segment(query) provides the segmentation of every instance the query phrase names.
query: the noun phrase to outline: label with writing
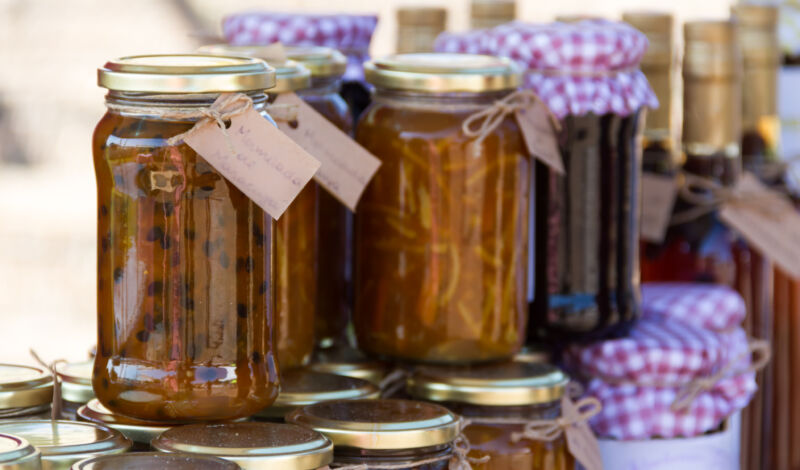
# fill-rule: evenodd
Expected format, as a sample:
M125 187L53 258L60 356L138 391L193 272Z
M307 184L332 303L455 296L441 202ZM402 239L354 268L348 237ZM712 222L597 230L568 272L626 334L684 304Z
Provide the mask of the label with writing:
M565 173L563 161L560 152L556 130L553 125L550 112L545 104L537 100L529 108L515 111L515 116L522 133L529 154L537 158L560 175Z
M321 162L321 167L314 177L316 181L350 209L354 211L365 188L381 164L380 161L310 106L294 93L284 93L279 95L274 104L280 106L290 106L296 109L296 119L289 121L276 118L279 128L288 136Z
M665 238L678 191L675 178L671 176L665 176L652 173L643 172L641 190L642 198L642 209L640 233L644 240L655 243L661 243Z
M720 212L721 220L742 235L748 243L767 257L793 278L800 279L800 216L787 197L770 189L763 184L752 173L745 173L735 187L735 191L742 196L740 201L733 201L724 204Z
M278 219L320 167L320 163L255 110L251 108L244 113L232 118L230 127L224 131L214 122L207 122L185 137L185 142L204 158L227 179L275 219Z
M565 432L568 447L570 452L581 465L587 470L603 470L603 463L601 454L597 439L586 420L579 420L580 412L573 401L566 394L562 399L562 416L566 419L571 421L576 419L576 423L566 428Z

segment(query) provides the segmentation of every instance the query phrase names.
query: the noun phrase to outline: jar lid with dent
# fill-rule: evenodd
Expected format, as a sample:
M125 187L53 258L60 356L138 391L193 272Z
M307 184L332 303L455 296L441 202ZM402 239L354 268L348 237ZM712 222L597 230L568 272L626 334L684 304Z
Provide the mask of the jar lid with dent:
M333 459L333 444L329 439L314 430L292 424L274 423L251 423L196 424L172 428L152 441L152 447L163 452L178 452L217 456L236 463L245 469L313 470L327 466Z
M342 53L335 49L329 47L313 46L286 46L285 51L288 58L301 64L311 72L312 77L332 77L341 76L347 71L347 59Z
M684 35L685 49L683 65L683 76L687 79L696 78L727 77L737 77L741 74L742 59L741 52L737 42L737 29L735 23L728 21L692 21L684 24Z
M328 400L377 399L380 393L377 386L365 380L339 375L319 372L303 369L296 369L281 373L281 390L275 402L269 407L257 413L257 417L272 419L280 419L293 410L299 407Z
M407 381L407 389L413 397L434 401L465 403L488 406L518 406L547 404L558 401L563 397L569 378L563 371L549 364L511 361L506 363L466 367L419 367Z
M179 424L175 423L158 423L135 419L113 414L112 412L105 407L95 398L90 400L87 404L80 407L77 412L77 418L79 421L88 422L105 426L120 432L133 442L144 444L149 444L151 440L172 427Z
M366 63L364 67L366 81L378 87L411 91L435 93L460 92L485 92L517 89L521 82L521 68L510 59L485 55L450 53L411 53L393 55Z
M126 452L132 445L131 441L119 432L109 428L91 423L66 421L35 420L0 422L0 434L9 434L23 438L40 451L44 468L57 469L67 469L74 463L89 457L99 455L116 454Z
M88 361L73 363L59 363L56 367L56 371L61 381L61 392L62 398L66 401L76 403L86 403L95 397L92 385L92 378L94 361Z
M388 364L368 358L359 351L353 348L347 347L345 348L332 348L320 351L316 354L307 368L316 372L340 375L365 380L378 386L388 372Z
M675 62L675 20L673 14L650 11L632 11L624 13L621 19L646 35L649 45L642 58L641 66L653 65L670 66Z
M270 46L235 46L224 44L204 45L198 49L199 53L209 54L219 56L237 56L257 58L266 61L275 71L275 86L268 89L270 93L281 93L305 89L311 87L311 73L308 69L298 62L281 57L275 57L275 49Z
M17 436L6 434L0 434L0 468L6 468L18 470L39 470L41 467L40 459L41 460L40 452L32 445L27 440Z
M461 427L461 421L459 417L444 407L431 403L408 400L384 399L375 400L340 400L323 402L301 408L287 415L287 422L309 427L325 435L337 446L374 450L392 450L420 448L448 444L458 437Z
M51 374L39 368L27 366L8 364L0 364L0 417L13 410L20 408L33 408L47 405L52 401L53 381Z
M230 57L214 55L188 54L169 54L167 55L144 55L124 57L109 61L102 68L98 69L98 86L115 91L165 93L201 93L254 91L270 89L275 86L275 71L262 60L250 57Z
M94 457L73 464L70 470L138 470L151 469L174 470L236 470L240 468L236 463L216 457L193 454L178 453L172 454L156 452L136 452L123 454Z

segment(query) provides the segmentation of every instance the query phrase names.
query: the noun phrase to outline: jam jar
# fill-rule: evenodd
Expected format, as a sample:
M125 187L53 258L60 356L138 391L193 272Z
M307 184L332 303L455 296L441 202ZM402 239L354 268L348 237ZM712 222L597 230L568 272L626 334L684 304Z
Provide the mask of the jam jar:
M153 447L162 452L177 452L216 456L238 464L243 470L273 469L288 470L307 470L328 469L327 465L333 461L333 444L327 437L311 429L297 425L280 423L233 423L216 425L196 424L173 428L152 441Z
M13 435L5 434L0 434L0 468L11 470L41 470L41 453L25 439Z
M39 368L12 364L0 364L0 420L12 418L31 419L49 418L53 393L53 380L51 375Z
M241 469L237 464L217 457L183 453L169 454L153 452L139 452L133 453L94 457L75 463L70 470L140 470L149 469L172 470L236 470Z
M470 424L462 431L470 444L470 456L477 459L488 456L488 461L472 465L473 470L573 470L576 462L568 450L563 434L552 441L539 441L528 438L516 439L515 435L524 431L525 423L530 421L553 420L560 418L560 403L570 379L556 367L543 363L513 362L472 367L420 367L408 380L408 391L415 398L438 402L467 419Z
M406 400L347 400L329 401L307 406L293 412L287 416L287 421L314 429L327 436L334 444L334 463L338 465L365 465L367 470L391 465L395 470L444 470L449 468L461 425L460 418L445 408L435 404Z
M98 193L98 352L94 365L93 386L97 398L113 412L138 419L183 421L231 419L250 415L275 400L279 387L272 340L271 219L267 214L183 141L171 146L167 140L191 129L223 91L246 94L266 119L264 90L274 86L276 73L261 60L203 55L157 55L127 57L110 61L98 71L99 86L109 89L106 99L108 111L95 128L93 147Z
M393 56L365 64L366 79L376 87L372 103L360 118L355 139L383 163L363 194L356 219L356 296L354 323L359 347L369 354L411 361L449 363L463 363L511 358L524 342L527 309L528 209L531 163L514 116L507 116L482 139L468 137L462 129L466 120L517 90L521 73L511 60L480 55L423 53Z

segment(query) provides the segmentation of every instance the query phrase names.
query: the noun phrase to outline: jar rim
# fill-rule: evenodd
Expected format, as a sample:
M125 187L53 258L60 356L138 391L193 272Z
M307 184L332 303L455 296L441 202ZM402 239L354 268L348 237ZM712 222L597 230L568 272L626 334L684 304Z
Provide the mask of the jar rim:
M87 422L40 420L21 420L0 423L0 433L14 435L25 439L37 448L41 453L43 459L56 464L74 462L76 458L88 454L112 454L125 452L132 446L131 441L120 432L107 427Z
M288 58L297 62L303 65L311 72L312 78L331 77L338 77L343 76L347 69L347 58L339 51L333 48L318 46L286 46L285 50Z
M311 86L312 72L302 63L279 56L279 52L272 46L238 46L219 43L201 46L196 52L218 56L237 56L257 58L263 60L275 70L275 86L269 89L270 93L281 93L305 89Z
M34 407L46 404L52 400L53 386L53 378L48 372L36 367L11 364L0 364L0 410L6 410L14 408L23 408Z
M9 434L0 434L0 465L13 465L30 458L38 459L39 451L24 438Z
M76 413L79 421L93 423L105 426L120 432L135 442L140 443L148 443L154 438L177 424L175 423L160 423L141 421L116 415L100 403L98 399L93 398L86 404L80 407Z
M62 398L67 401L75 403L86 403L95 397L92 386L93 360L88 361L67 363L58 363L56 366L56 371L61 381L61 388Z

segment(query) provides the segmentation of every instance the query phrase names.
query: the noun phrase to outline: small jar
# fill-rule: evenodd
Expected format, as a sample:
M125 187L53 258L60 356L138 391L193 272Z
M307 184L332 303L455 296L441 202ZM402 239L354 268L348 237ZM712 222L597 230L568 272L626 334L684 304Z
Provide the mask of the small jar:
M53 380L50 374L38 368L11 364L0 364L0 420L11 418L31 419L48 418L50 414L53 390Z
M275 72L261 60L203 55L159 55L128 57L111 61L98 71L99 86L109 89L106 99L108 111L95 128L93 143L98 190L98 354L95 360L93 387L97 398L113 412L143 420L191 421L233 419L250 415L274 401L278 391L277 368L272 344L271 217L184 142L171 147L166 140L192 128L200 117L169 117L174 115L197 116L224 92L240 92L252 99L255 110L266 116L264 90L275 85Z
M335 374L365 380L376 385L380 385L381 381L385 378L389 370L389 365L381 361L368 358L358 350L347 346L318 350L308 368L316 372Z
M527 314L528 206L531 164L517 122L510 114L481 141L466 136L462 130L465 120L518 89L521 73L511 60L479 55L430 53L397 55L365 64L366 79L376 87L372 105L363 113L356 130L357 141L381 161L382 166L363 193L356 220L356 299L354 322L359 347L369 354L409 361L448 363L467 363L511 358L523 344Z
M150 444L151 440L179 423L149 422L114 414L106 408L96 399L92 399L86 404L80 407L76 413L77 421L88 422L113 429L120 432L132 442L132 450L137 451L146 451L150 450Z
M408 381L408 391L413 397L437 402L468 419L471 423L462 431L472 447L469 456L478 459L488 456L488 462L473 464L475 470L574 470L576 461L569 452L563 435L550 442L532 440L528 438L515 439L514 435L523 432L527 421L556 420L561 416L561 401L569 379L562 371L548 364L536 363L507 362L499 364L468 368L419 368Z
M447 9L439 7L403 7L397 9L397 37L396 50L397 54L428 52L432 52L435 39L446 29L447 17Z
M19 437L27 441L38 449L41 454L42 470L67 470L76 462L94 456L124 453L131 448L131 441L117 431L96 424L67 421L37 420L0 422L0 434L7 434Z
M41 470L41 453L25 439L12 435L4 434L0 434L0 468L7 470Z
M279 423L233 423L213 425L198 424L174 428L164 433L153 441L153 447L159 451L168 453L177 452L216 456L238 464L243 470L275 469L286 470L309 470L326 469L333 459L333 445L329 439L315 431L298 425Z
M70 419L76 419L76 414L79 408L87 403L94 398L94 392L92 388L92 382L93 360L75 363L58 363L55 368L61 381L62 415Z
M334 444L334 463L340 465L366 465L367 469L378 468L383 465L392 465L399 470L411 469L418 470L443 470L449 468L449 461L453 457L454 443L459 436L461 421L459 417L445 408L434 404L405 400L382 400L343 400L322 402L299 409L287 416L287 421L314 429L327 436Z
M169 454L153 452L139 452L134 453L93 457L73 464L70 470L140 470L149 469L172 470L236 470L241 469L237 464L217 457L181 453Z
M298 369L282 374L281 392L274 404L256 414L257 418L272 421L282 421L287 414L300 407L329 400L375 399L379 397L380 391L375 384L360 379L339 375L317 372L305 369Z

